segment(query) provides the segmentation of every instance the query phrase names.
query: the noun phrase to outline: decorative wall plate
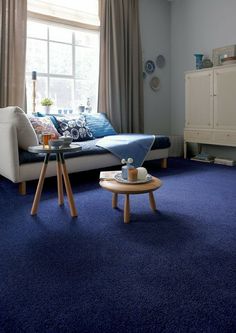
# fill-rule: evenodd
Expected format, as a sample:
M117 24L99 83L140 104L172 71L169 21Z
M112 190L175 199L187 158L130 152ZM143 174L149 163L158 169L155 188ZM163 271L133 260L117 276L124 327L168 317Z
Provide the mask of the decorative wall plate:
M155 63L151 60L147 60L149 61L146 61L145 65L145 69L146 73L151 74L154 72L155 68Z
M164 56L162 55L158 55L156 61L156 63L157 67L162 68L165 66L166 61Z
M153 91L158 91L160 88L160 79L157 77L153 77L150 81L150 86Z

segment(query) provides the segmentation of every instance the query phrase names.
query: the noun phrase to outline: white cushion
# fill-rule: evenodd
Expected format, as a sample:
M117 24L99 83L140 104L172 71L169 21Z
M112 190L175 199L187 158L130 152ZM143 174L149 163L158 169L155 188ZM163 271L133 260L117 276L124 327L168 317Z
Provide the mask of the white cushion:
M38 144L38 141L37 136L27 116L22 109L16 106L8 106L10 107L2 108L0 110L0 122L7 122L12 124L15 125L17 132L18 144L20 148L27 150L29 146L33 146Z

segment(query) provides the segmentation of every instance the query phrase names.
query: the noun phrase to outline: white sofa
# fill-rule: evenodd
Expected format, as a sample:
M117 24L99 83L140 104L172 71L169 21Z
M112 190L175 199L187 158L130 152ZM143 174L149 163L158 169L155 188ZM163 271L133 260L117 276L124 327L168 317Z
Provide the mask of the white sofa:
M0 109L0 175L10 180L15 183L19 183L19 189L21 194L26 194L26 181L34 180L39 178L40 171L42 166L42 162L37 162L20 164L19 159L19 148L27 150L28 146L37 144L37 137L31 124L25 113L19 107L10 107ZM105 154L100 154L80 156L66 159L68 173L74 173L87 170L104 168L112 166L120 165L120 159L109 153L103 153ZM161 166L167 168L168 148L164 149L159 149L151 150L146 159L149 160L161 159ZM46 177L56 176L56 162L51 160L48 166Z

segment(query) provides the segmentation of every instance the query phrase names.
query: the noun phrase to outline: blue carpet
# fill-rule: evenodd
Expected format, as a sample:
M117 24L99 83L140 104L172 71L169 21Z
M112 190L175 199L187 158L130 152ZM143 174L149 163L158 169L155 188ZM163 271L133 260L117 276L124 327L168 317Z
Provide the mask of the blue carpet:
M57 207L56 178L48 179L45 185L37 217L31 217L30 213L36 182L29 183L27 196L20 196L17 191L17 185L0 178L0 332L110 332L160 332L164 333L187 332L210 332L215 333L236 332L236 168L211 165L177 159L171 159L167 170L160 169L157 162L147 163L149 172L163 180L163 187L154 193L159 212L154 214L149 207L147 195L131 196L131 222L128 226L123 223L123 198L118 199L120 209L111 210L111 193L99 188L97 180L98 172L71 175L76 204L79 214L77 219L70 218L67 202L63 208Z

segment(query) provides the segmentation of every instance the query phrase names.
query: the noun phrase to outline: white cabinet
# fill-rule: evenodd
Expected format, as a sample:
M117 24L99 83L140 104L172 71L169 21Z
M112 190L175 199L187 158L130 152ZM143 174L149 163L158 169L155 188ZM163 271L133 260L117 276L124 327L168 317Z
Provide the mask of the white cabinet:
M184 141L184 146L185 158L187 154L187 142L193 142L201 144L210 144L230 146L236 146L236 65L230 65L232 66L217 67L209 69L187 72L185 78L185 118Z
M234 67L215 69L214 72L214 127L217 129L223 129L236 130L236 66Z
M212 71L205 71L201 72L199 71L186 75L185 85L186 87L186 120L186 127L195 128L212 128L213 126L213 75Z

